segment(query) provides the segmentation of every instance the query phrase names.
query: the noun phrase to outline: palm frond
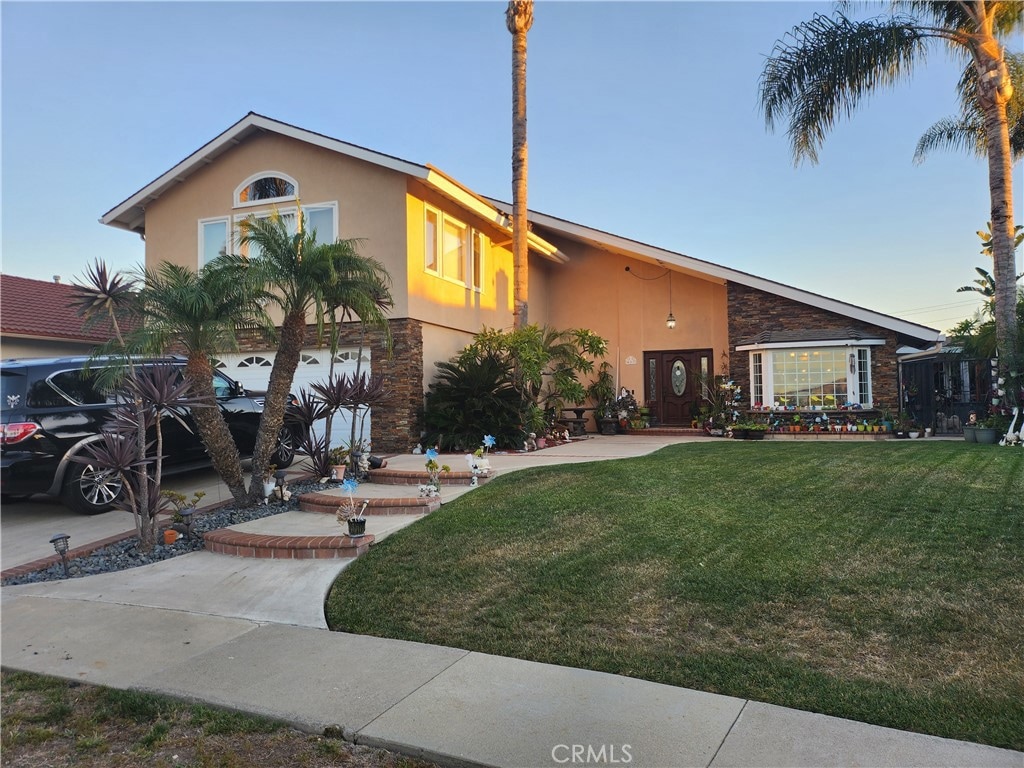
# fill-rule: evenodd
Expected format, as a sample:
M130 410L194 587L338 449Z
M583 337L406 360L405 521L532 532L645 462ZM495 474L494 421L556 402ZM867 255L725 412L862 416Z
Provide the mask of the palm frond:
M909 19L895 18L855 22L838 13L835 18L818 15L794 28L784 39L777 42L759 80L760 102L769 129L774 129L776 123L788 120L788 134L796 163L803 159L817 162L819 146L840 117L849 117L869 94L880 87L890 87L910 73L914 65L925 57L925 35Z

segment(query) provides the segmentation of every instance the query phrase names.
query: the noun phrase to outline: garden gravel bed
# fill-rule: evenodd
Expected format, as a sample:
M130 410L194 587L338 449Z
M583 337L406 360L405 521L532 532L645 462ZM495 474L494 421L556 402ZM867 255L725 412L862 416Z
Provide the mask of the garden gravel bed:
M286 502L278 501L246 508L238 508L234 505L225 506L209 512L199 512L193 518L190 540L183 536L174 544L166 545L158 535L158 542L149 553L139 549L137 538L131 538L100 548L86 555L68 558L69 577L74 578L123 570L153 563L203 549L203 533L299 509L298 499L301 494L323 490L326 486L316 482L288 484L293 496ZM4 578L0 585L7 586L65 579L63 565L59 561L48 567L20 575ZM326 487L336 487L333 483Z

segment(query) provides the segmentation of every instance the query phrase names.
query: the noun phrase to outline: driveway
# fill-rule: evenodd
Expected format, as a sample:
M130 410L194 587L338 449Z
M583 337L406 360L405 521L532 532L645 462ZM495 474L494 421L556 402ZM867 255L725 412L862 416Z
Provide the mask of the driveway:
M61 505L58 499L42 495L36 495L27 499L3 504L0 514L0 571L54 554L50 539L57 532L69 534L71 548L123 533L132 533L135 529L133 517L129 512L114 510L93 516L78 514ZM229 500L230 495L213 470L197 470L166 478L162 484L163 489L173 490L190 496L199 488L206 492L202 506Z

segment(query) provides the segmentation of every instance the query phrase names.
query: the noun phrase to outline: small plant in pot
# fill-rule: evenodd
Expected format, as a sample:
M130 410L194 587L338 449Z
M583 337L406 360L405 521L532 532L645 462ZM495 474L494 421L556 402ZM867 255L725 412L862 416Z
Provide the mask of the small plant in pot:
M336 513L336 518L340 524L347 526L347 532L350 537L359 537L364 535L366 525L365 510L369 503L368 499L361 501L361 507L357 508L353 493L358 489L358 482L354 479L350 478L343 481L342 490L347 493L347 497L343 497Z
M595 417L600 435L615 435L617 430L618 416L615 405L616 395L611 366L605 361L598 366L597 376L587 389L587 393L595 405Z

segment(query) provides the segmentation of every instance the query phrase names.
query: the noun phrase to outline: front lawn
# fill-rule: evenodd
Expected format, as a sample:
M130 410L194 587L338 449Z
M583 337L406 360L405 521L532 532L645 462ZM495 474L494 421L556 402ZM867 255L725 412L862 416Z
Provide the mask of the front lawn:
M376 546L342 574L327 601L327 621L336 630L399 638L637 677L900 728L1024 750L1024 450L953 442L923 441L862 444L712 441L674 446L644 458L526 470L497 478Z

